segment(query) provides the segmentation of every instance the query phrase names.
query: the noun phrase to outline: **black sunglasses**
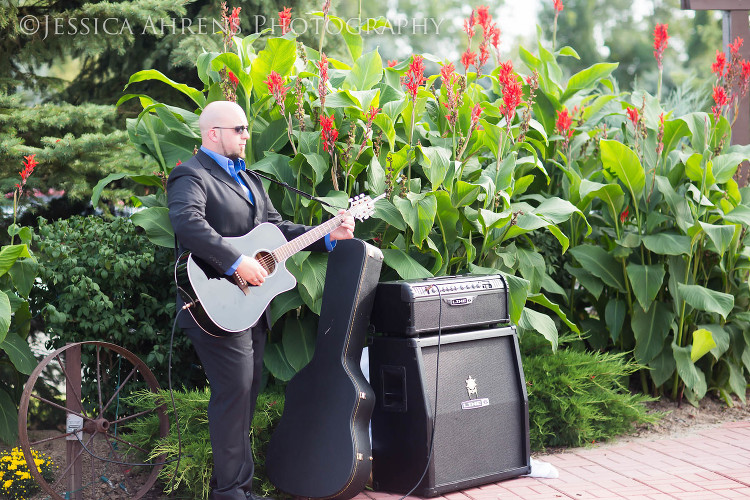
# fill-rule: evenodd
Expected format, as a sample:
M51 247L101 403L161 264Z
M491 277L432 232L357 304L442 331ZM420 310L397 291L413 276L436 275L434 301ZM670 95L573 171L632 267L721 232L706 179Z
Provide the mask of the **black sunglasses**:
M228 127L224 127L216 126L211 128L218 129L233 129L237 134L241 134L249 130L249 127L245 125L238 125L240 126Z

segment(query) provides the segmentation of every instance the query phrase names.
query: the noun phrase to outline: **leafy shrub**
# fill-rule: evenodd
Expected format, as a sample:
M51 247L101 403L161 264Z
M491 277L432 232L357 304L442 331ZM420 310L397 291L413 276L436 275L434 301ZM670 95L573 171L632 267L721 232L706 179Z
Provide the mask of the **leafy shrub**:
M12 500L26 500L39 490L39 486L32 477L20 447L16 447L11 450L0 452L0 497ZM50 457L42 453L32 449L32 453L37 468L46 481L51 482L54 478L53 474L55 466Z
M605 353L580 351L571 346L553 353L527 335L523 339L522 345L524 350L523 365L526 380L529 403L530 435L532 449L541 450L548 446L578 446L596 441L602 441L633 431L633 425L655 421L660 416L646 413L645 401L652 400L646 395L629 393L627 385L629 376L642 367L626 358L626 353Z
M162 386L166 386L169 343L175 306L172 267L173 253L168 249L151 245L140 230L127 219L119 218L107 221L97 217L75 217L50 223L40 219L38 235L34 240L40 262L40 282L32 293L34 313L42 313L52 347L60 347L66 343L92 340L113 342L140 356L154 373ZM173 376L187 386L203 385L205 380L202 370L192 368L196 358L187 338L176 334L174 341Z
M177 461L172 461L165 465L158 476L164 483L164 493L182 493L196 499L207 499L210 492L209 482L213 468L213 460L208 426L207 411L210 394L209 389L173 391L179 420L182 454L175 482L170 482L178 465ZM250 433L255 465L255 490L264 496L278 492L265 476L265 451L272 433L282 414L284 406L284 395L276 388L259 395ZM131 426L132 432L127 439L145 449L152 450L151 457L165 453L167 461L176 459L179 451L177 428L172 423L168 436L158 439L158 417L153 413L149 418L142 420ZM142 411L165 405L170 421L175 422L169 391L158 392L142 391L129 398L129 402Z

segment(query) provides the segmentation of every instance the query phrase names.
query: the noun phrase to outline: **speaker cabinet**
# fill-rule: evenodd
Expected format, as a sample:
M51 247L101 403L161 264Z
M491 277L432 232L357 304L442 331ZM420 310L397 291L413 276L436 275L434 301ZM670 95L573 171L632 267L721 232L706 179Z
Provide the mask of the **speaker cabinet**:
M375 337L369 350L371 385L377 396L372 418L373 462L373 485L376 490L405 493L415 487L427 466L427 472L415 490L415 494L428 497L526 474L530 469L530 451L527 395L515 328L509 327L441 334L438 365L438 336L415 338ZM434 429L432 460L426 466ZM433 422L437 383L437 413Z

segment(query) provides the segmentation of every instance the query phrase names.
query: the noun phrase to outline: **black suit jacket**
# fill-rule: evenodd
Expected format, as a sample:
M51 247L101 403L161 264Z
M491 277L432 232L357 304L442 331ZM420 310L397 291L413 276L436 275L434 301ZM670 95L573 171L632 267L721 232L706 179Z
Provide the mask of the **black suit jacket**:
M168 178L167 192L170 221L178 240L181 251L188 250L223 274L239 259L241 252L221 237L226 236L234 237L246 234L259 224L265 222L274 223L289 241L307 231L310 227L285 221L273 206L264 189L259 176L250 171L239 173L253 194L254 204L250 203L244 191L228 173L203 151L199 151L194 157L173 169ZM179 323L180 327L198 326L189 314L182 314ZM325 240L320 239L305 249L326 251ZM178 308L182 305L178 298Z

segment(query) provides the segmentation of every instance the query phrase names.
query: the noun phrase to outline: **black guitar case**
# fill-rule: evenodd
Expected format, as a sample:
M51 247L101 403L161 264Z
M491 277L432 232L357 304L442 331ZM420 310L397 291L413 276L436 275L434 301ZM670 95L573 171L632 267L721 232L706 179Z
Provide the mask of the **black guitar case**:
M350 499L362 491L370 476L372 465L369 424L374 406L374 393L361 372L360 363L383 257L379 249L360 240L340 240L329 257L314 355L310 362L291 379L287 386L284 410L280 421L270 440L266 455L266 471L271 482L282 491L298 497L329 499Z

